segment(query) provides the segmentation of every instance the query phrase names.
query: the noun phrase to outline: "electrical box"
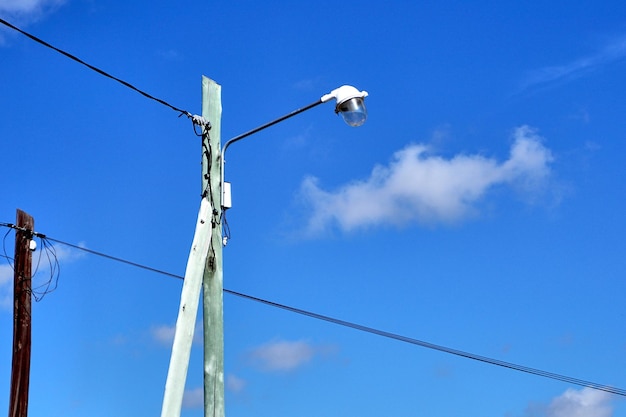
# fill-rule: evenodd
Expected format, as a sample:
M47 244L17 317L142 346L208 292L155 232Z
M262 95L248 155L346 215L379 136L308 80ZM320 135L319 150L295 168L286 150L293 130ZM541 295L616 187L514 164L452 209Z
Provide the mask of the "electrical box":
M231 183L227 182L224 182L223 187L222 205L224 209L228 209L232 207L232 206Z

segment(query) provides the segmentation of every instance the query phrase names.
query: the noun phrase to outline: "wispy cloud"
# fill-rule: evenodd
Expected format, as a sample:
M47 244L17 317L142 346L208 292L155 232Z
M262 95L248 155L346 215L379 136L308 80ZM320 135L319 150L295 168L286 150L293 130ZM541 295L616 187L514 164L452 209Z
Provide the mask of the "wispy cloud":
M580 390L569 389L564 393L552 401L548 408L547 417L608 417L612 416L613 412L612 402L613 398L611 394L601 391L589 388L584 388Z
M12 16L38 18L43 13L55 9L65 3L65 0L0 0L0 11L8 14Z
M157 55L161 58L166 61L179 61L183 58L181 54L178 50L174 49L160 49L157 51Z
M150 334L155 341L162 345L171 346L174 338L175 330L175 326L162 325L153 326L150 330Z
M574 60L564 64L544 67L530 72L522 83L521 91L525 92L546 87L555 84L570 81L600 69L610 64L626 58L626 36L617 38L606 44L594 53Z
M159 325L155 325L150 328L150 334L153 340L159 344L167 347L171 347L173 342L176 328L175 325L170 325L163 324ZM202 343L203 337L203 333L202 322L197 322L195 326L194 331L193 343L197 344Z
M66 0L0 0L0 15L6 20L22 29L31 24L38 21L47 15L54 12L66 2ZM0 46L6 45L6 38L5 33L9 33L10 29L0 25Z
M533 403L529 405L523 417L609 417L613 416L613 406L614 396L606 392L588 388L583 388L579 390L569 389L559 396L555 398L548 404Z
M248 356L254 366L264 371L273 372L284 372L293 371L311 362L316 355L321 355L329 353L332 349L322 346L317 346L302 340L297 341L277 340L260 346L252 350Z
M309 92L315 90L317 85L320 84L320 78L318 77L314 77L316 78L302 79L294 83L293 86L296 90Z
M477 212L476 205L491 188L504 185L515 188L530 195L543 188L551 172L550 165L553 159L551 151L542 144L542 139L532 127L522 126L514 130L509 158L503 162L480 155L457 155L450 159L430 154L428 145L412 144L396 153L389 166L376 166L368 179L351 183L333 191L324 191L316 178L306 178L301 187L301 193L311 211L308 223L308 233L320 233L334 224L344 231L367 227L386 225L400 226L410 223L453 223Z
M6 264L2 264L0 267L0 310L10 310L12 306L12 282L14 274L13 269L10 265Z
M72 262L82 258L87 254L83 251L69 247L64 245L59 244L57 245L53 245L53 249L57 259L60 263L63 262L63 263ZM79 242L77 246L81 248L87 248L86 243L84 242ZM39 251L43 248L38 248Z
M250 357L255 365L266 371L291 371L296 369L311 361L314 355L314 349L309 343L302 341L274 341L261 346L255 349L251 352Z
M245 380L234 375L230 374L226 376L225 387L225 388L230 391L235 393L239 393L242 392L247 384Z
M204 391L202 387L197 388L186 390L183 395L183 400L182 407L185 409L199 409L203 407L204 403Z

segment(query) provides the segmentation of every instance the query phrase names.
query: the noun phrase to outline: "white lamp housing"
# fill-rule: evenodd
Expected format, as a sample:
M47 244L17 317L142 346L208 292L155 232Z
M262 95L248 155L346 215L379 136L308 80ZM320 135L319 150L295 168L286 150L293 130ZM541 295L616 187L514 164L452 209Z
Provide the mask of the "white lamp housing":
M367 111L364 102L364 98L369 94L365 91L360 91L352 86L344 85L321 97L321 102L326 102L334 98L336 99L336 105L335 112L340 113L347 124L353 127L361 126L365 121L367 117Z

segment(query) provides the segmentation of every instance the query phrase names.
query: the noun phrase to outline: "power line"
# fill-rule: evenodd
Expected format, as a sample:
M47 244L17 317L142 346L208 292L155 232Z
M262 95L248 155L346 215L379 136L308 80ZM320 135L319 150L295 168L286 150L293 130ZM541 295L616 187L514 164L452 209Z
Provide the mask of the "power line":
M77 245L55 239L54 238L46 237L48 240L86 252L95 255L111 260L129 265L160 274L168 276L179 279L184 279L184 277L179 275L137 263L113 256L96 251ZM41 237L36 232L35 236Z
M0 23L24 35L34 41L63 55L68 58L83 65L99 74L111 79L137 92L147 98L155 101L177 112L181 115L185 115L197 124L201 124L202 123L197 123L199 116L194 116L189 112L174 106L165 101L154 96L138 88L127 82L108 73L101 69L94 66L71 54L54 46L43 40L17 27L1 18L0 19Z
M397 334L320 314L253 296L224 288L223 292L242 298L298 314L356 330L430 349L513 370L594 389L626 397L626 390L586 380L576 378L539 369L499 360L436 344ZM42 238L108 259L178 279L185 279L182 276L147 266L73 244L49 237L40 233L32 232L34 236ZM0 226L19 229L16 225L8 223L0 223Z
M623 396L626 396L626 390L554 373L499 360L423 341L405 336L342 320L312 312L262 299L234 291L224 289L224 292L240 297L267 305L328 322L357 330L419 346L497 366L531 374L595 389Z

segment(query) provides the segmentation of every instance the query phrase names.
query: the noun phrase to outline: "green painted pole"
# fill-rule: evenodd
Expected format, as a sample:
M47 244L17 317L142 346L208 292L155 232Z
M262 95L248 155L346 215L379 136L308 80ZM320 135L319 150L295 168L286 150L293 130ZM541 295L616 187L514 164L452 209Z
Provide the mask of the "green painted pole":
M204 397L205 417L224 417L224 356L223 311L222 225L221 154L220 138L221 126L221 86L203 75L202 82L202 116L211 123L210 129L204 128L202 146L202 195L209 199L214 207L212 225L211 241L203 278L204 370Z

